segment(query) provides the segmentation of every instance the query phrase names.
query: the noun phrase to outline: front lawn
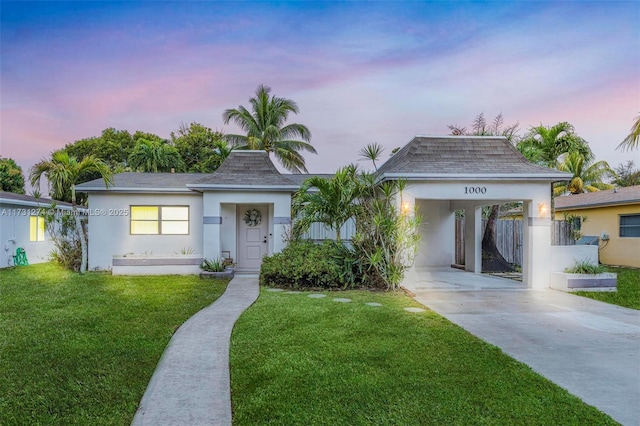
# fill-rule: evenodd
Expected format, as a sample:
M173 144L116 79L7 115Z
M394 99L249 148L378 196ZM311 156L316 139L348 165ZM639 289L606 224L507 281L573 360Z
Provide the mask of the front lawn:
M617 292L576 292L578 295L625 307L636 309L640 309L640 269L636 269L616 267L609 267L607 271L617 273Z
M226 281L202 280L197 277L125 277L99 273L73 274L52 264L43 264L0 270L0 425L56 424L73 425L129 425L159 359L174 331L193 314L217 299L226 288Z
M259 300L241 316L234 329L230 359L234 424L320 425L531 424L616 424L613 420L503 353L500 349L485 343L433 312L409 313L402 308L420 305L402 294L359 291L325 293L327 297L312 300L307 292L297 294L268 292L263 289ZM349 304L332 301L334 297L353 299ZM379 302L382 306L368 306L363 302Z

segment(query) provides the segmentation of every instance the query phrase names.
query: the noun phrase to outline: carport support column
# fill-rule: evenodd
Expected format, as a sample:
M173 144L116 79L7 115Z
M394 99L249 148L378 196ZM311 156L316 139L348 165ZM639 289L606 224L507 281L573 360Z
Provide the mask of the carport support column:
M481 273L482 269L482 207L473 207L472 211L469 207L465 211L465 270L476 273Z
M546 212L540 213L537 206L544 205L549 205L547 200L524 201L523 206L524 235L523 242L523 282L527 287L537 289L545 289L549 288L550 273L551 221L550 215Z

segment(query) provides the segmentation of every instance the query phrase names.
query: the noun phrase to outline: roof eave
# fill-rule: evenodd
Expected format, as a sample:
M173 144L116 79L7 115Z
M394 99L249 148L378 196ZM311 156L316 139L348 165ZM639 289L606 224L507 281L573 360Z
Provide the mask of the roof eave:
M556 211L571 210L585 209L601 207L613 207L617 206L624 205L640 204L640 200L624 200L620 201L615 201L595 203L577 205L561 206L556 206L554 207Z
M240 185L218 184L188 184L187 187L193 190L208 190L229 191L240 190L245 191L258 190L281 191L297 191L300 187L296 185Z
M413 180L467 180L471 179L478 180L530 180L554 182L567 180L572 175L561 172L559 173L538 173L534 174L526 173L483 174L481 173L384 173L379 177L379 181L398 179Z

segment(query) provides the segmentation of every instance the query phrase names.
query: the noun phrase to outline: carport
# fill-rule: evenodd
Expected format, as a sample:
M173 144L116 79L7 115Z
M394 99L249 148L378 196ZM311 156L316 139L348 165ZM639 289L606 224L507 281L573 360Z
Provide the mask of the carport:
M403 179L409 181L408 187L397 201L399 207L406 211L412 211L414 205L424 220L420 230L421 242L416 255L414 265L406 275L406 280L416 279L417 272L426 268L449 268L455 261L455 210L464 210L466 218L465 225L465 271L481 274L482 212L483 206L515 201L523 201L524 243L522 272L524 286L531 288L547 288L549 284L549 267L551 239L550 233L551 221L550 209L551 201L551 183L568 179L569 174L529 163L506 138L491 136L417 136L379 168L380 181Z

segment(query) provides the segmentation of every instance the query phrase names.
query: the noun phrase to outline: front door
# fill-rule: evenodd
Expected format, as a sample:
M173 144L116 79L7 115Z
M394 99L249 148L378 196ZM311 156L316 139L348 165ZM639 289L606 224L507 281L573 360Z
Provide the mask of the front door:
M249 205L237 205L238 231L238 251L237 268L238 272L259 272L262 259L268 252L268 209L266 205L247 204Z

